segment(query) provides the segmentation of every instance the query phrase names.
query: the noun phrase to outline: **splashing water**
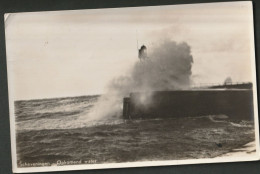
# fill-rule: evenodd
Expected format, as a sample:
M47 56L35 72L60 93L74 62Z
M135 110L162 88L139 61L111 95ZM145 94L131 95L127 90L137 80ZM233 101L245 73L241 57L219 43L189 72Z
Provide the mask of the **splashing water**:
M98 102L93 108L90 113L90 117L93 120L113 119L117 119L121 116L122 112L122 98L128 96L132 92L141 92L145 91L145 96L140 96L139 102L145 106L150 104L152 99L152 95L153 91L166 90L177 90L186 89L190 87L191 79L193 58L191 54L190 47L187 43L177 43L174 41L167 40L158 46L152 49L148 59L145 61L137 62L133 68L130 72L128 76L121 76L116 78L112 80L107 89L108 92L100 98Z

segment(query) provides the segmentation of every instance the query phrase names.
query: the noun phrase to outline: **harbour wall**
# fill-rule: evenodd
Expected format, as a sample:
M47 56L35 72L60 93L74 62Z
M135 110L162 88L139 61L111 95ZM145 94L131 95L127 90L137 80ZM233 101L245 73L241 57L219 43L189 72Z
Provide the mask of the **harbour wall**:
M192 90L170 91L160 91L149 93L141 93L139 92L130 94L130 97L124 98L123 117L126 119L135 119L158 118L191 117L211 115L218 115L223 114L235 119L242 119L251 120L254 118L253 107L253 94L252 89L209 89L207 90Z

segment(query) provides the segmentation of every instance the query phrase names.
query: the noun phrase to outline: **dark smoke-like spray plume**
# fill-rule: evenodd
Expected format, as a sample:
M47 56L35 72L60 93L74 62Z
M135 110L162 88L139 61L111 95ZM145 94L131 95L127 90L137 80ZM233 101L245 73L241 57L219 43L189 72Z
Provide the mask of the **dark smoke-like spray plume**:
M144 105L149 105L152 99L151 97L153 91L171 90L178 90L187 89L190 87L191 79L193 58L191 54L190 47L187 43L176 43L175 41L165 40L160 46L148 51L152 53L148 55L148 59L141 62L137 62L127 77L119 77L115 79L108 85L107 94L101 96L98 102L94 107L91 113L89 118L92 120L109 119L116 118L122 115L122 101L124 97L128 96L132 92L145 92L143 97L142 95L139 102Z

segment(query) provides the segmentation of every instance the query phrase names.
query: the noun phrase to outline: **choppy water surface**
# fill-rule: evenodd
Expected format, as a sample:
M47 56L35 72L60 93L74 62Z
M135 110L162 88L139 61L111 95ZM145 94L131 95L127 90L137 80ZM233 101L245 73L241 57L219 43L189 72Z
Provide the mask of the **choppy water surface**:
M110 119L105 119L97 121L89 121L88 113L98 100L99 96L84 96L78 97L51 99L20 101L15 101L15 107L17 138L17 152L18 166L23 167L30 167L31 163L35 166L79 164L141 161L152 160L175 160L186 159L209 158L217 157L230 152L234 149L238 149L247 143L254 141L254 127L252 121L238 120L230 120L226 115L211 116L189 117L170 119L136 120Z

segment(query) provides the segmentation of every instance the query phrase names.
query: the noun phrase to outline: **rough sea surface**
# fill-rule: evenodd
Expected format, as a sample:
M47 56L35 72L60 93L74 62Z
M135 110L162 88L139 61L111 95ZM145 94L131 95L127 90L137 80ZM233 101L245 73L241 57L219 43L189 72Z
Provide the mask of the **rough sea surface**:
M189 159L212 158L223 156L223 154L232 153L234 149L239 149L244 145L255 140L254 127L253 121L239 120L231 120L227 115L213 115L165 119L137 120L124 120L120 118L106 119L95 121L88 118L88 113L98 100L99 96L82 96L77 97L50 99L19 101L15 102L17 156L17 161L18 167L32 167L56 165L93 164L119 162L151 161L156 160L176 160ZM256 152L254 150L250 153Z

